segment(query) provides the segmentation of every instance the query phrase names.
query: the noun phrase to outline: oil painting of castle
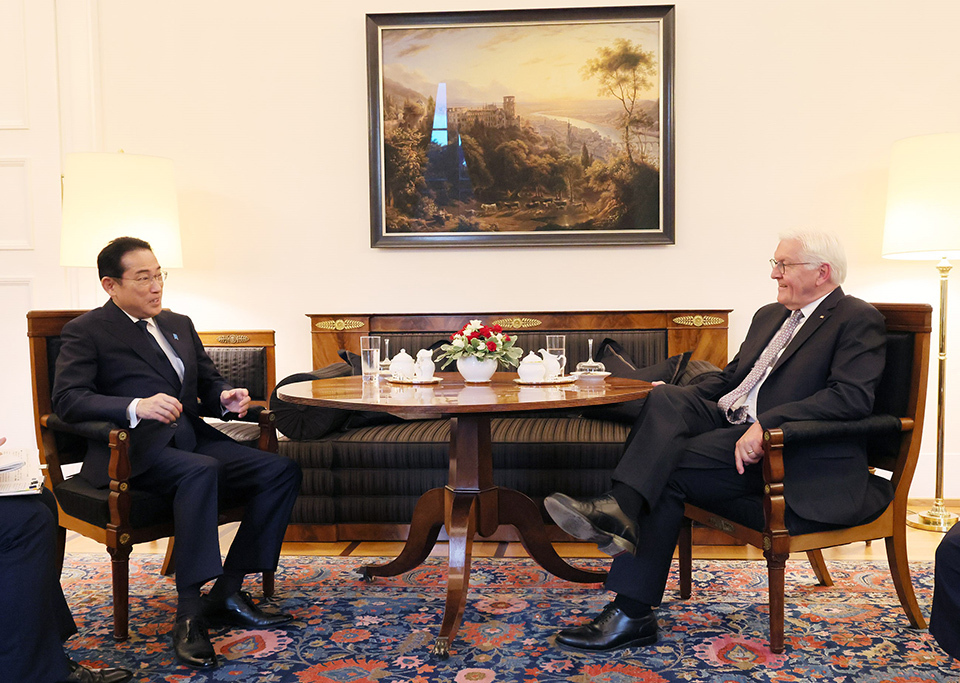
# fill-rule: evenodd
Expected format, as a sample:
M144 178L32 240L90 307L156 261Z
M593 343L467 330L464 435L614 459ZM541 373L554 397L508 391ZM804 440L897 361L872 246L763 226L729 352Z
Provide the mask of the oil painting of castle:
M436 14L368 15L368 58L370 62L373 244L379 246L642 243L673 244L672 13L669 6L581 10L529 10Z

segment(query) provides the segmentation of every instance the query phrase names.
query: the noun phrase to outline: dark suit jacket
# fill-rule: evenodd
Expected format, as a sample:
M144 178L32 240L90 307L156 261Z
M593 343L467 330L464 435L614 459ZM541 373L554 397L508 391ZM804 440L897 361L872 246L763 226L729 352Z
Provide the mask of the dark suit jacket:
M111 300L100 308L87 312L65 325L61 334L62 345L57 361L52 401L54 411L67 422L101 420L128 426L127 408L132 400L164 393L179 398L184 412L175 424L167 425L155 420L141 420L132 431L130 454L133 476L142 473L153 463L158 453L176 437L176 447L192 450L198 442L228 438L202 421L201 416L221 417L220 392L229 388L206 353L189 317L164 310L156 318L159 328L185 365L182 384L168 360L159 357L140 329ZM106 445L91 443L80 473L95 486L108 485L109 450Z
M786 421L811 420L852 420L869 416L873 411L874 394L885 365L886 334L883 316L866 302L843 293L839 286L821 303L787 346L762 385L757 398L758 423L765 429L777 428ZM845 442L819 446L806 446L787 449L785 453L785 476L788 505L803 518L828 523L851 524L862 520L865 512L884 506L893 494L888 485L869 477L865 447L862 443ZM755 315L745 340L735 358L718 375L690 388L706 399L716 400L739 385L790 312L780 303L763 306Z

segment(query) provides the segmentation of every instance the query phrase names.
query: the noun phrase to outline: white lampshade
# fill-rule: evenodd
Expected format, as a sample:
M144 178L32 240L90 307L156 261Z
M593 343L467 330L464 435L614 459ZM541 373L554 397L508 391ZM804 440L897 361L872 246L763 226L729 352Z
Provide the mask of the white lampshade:
M137 237L150 243L162 267L182 267L182 253L173 162L166 158L118 153L76 153L66 155L63 179L63 199L60 265L66 266L95 267L98 253L112 239L123 236Z
M889 171L886 218L883 237L882 256L893 259L934 260L960 258L960 134L945 133L908 138L894 142Z

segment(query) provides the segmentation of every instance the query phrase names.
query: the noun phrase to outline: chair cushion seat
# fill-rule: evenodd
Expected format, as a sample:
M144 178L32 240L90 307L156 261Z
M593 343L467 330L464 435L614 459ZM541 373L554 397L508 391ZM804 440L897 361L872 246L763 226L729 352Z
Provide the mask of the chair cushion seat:
M110 488L96 488L81 476L73 476L55 487L55 494L64 512L95 526L103 528L110 522L109 504ZM171 522L173 518L172 501L152 493L131 489L130 523L132 528L138 529Z

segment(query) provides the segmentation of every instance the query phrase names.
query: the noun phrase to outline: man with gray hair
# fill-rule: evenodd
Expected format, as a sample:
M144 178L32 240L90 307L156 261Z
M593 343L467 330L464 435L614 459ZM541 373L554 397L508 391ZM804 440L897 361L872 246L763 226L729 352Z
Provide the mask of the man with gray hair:
M771 262L771 278L777 282L777 302L762 307L755 315L739 352L724 370L693 386L658 385L649 395L628 438L609 493L593 499L577 500L558 492L550 495L544 505L560 527L577 538L596 542L604 552L615 556L605 587L618 595L593 621L559 632L556 643L564 648L588 651L607 651L656 643L658 626L654 608L661 602L687 501L722 513L749 527L763 529L762 431L796 420L855 420L872 414L875 391L884 368L886 337L883 317L874 307L841 291L847 265L842 247L834 236L817 232L793 232L782 235ZM893 496L889 481L869 474L866 453L859 443L841 443L824 450L815 446L794 449L785 460L786 525L793 534L857 524L879 515Z

